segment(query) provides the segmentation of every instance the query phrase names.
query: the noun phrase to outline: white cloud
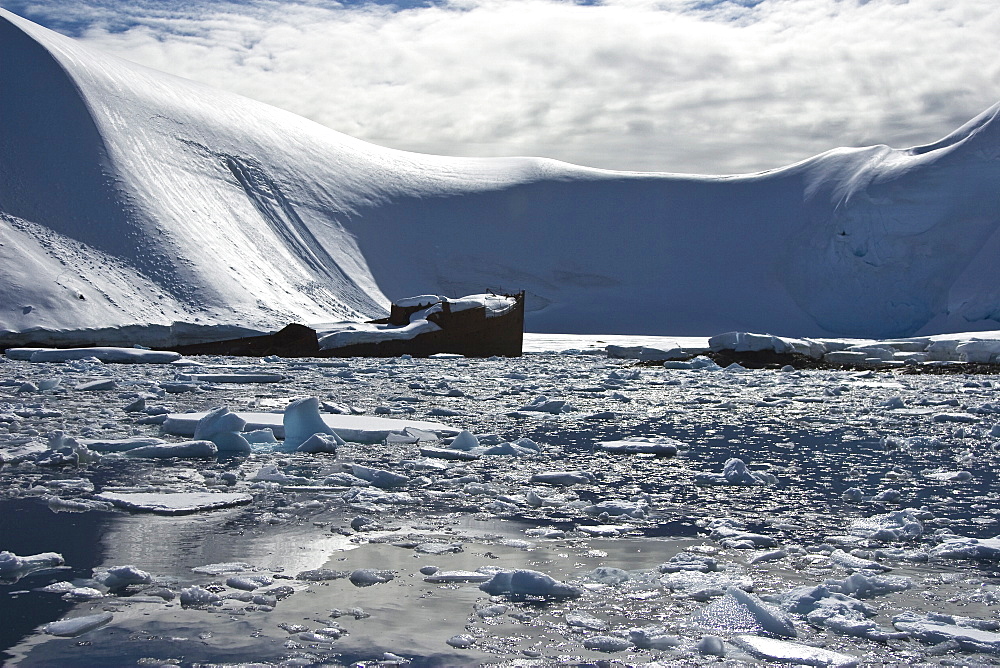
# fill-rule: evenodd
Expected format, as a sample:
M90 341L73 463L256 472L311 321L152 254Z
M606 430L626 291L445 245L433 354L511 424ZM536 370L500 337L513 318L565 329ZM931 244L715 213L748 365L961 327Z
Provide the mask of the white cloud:
M387 5L263 1L234 4L197 0L167 5L151 2L36 0L30 3L6 0L6 8L71 33L100 48L129 59L274 104L361 139L409 150L458 155L540 155L607 168L715 173L749 171L783 165L836 146L881 143L903 146L934 141L1000 99L1000 65L994 44L1000 31L1000 2L983 0L607 0L598 5L556 0L462 0L403 9Z

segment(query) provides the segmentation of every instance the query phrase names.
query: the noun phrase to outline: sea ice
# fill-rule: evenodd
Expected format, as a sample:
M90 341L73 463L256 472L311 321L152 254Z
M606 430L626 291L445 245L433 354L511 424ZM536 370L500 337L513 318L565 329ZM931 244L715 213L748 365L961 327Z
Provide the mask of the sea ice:
M64 561L62 555L52 552L48 552L22 557L8 551L0 551L0 580L16 580L33 571L62 565Z
M197 422L193 438L197 440L211 441L215 444L217 451L229 454L249 454L251 450L250 442L241 434L247 423L235 413L231 413L227 407L223 406L209 412Z
M695 481L700 484L720 484L743 485L751 486L773 484L778 481L773 474L751 471L743 460L739 458L731 458L725 462L722 474L704 473L696 474Z
M317 397L306 397L293 402L285 408L282 421L284 432L283 450L294 451L316 433L330 435L334 433L333 429L325 423L319 412L319 403Z
M706 628L718 629L735 632L763 633L776 636L789 637L796 637L797 633L791 619L781 611L763 602L756 596L735 587L730 587L724 596L705 607L695 616L695 621Z
M893 624L896 629L924 642L936 644L953 641L961 649L967 651L1000 654L1000 624L994 620L982 620L936 613L921 615L915 612L909 611L893 617Z
M110 612L103 612L95 614L65 619L49 623L43 626L43 631L51 635L66 637L75 637L105 625L113 619L113 614Z
M584 471L549 471L532 474L528 482L535 483L541 483L559 486L570 486L578 484L594 484L597 480L591 473Z
M602 441L597 443L597 447L605 451L628 454L655 454L670 457L676 455L679 449L685 446L680 441L667 437L659 436L655 437L631 437L626 439L614 441Z
M736 635L731 642L759 659L781 663L798 665L849 668L859 665L859 658L830 650L794 642L752 635Z
M481 584L479 589L491 595L503 595L515 597L528 596L537 596L559 598L573 598L582 595L583 590L575 586L558 582L550 576L537 571L524 569L497 571L490 580Z
M950 537L930 551L930 556L939 559L958 559L982 561L1000 561L1000 536L987 539L980 539L964 537Z
M175 514L184 514L223 508L250 503L253 499L252 495L240 493L201 492L187 492L169 493L139 492L104 492L97 494L95 498L106 501L124 509L170 515Z
M146 571L139 569L132 565L127 565L110 568L94 574L94 578L108 588L112 590L124 588L130 585L140 585L151 584L153 580L151 575Z
M155 459L178 458L209 458L216 457L218 453L217 446L210 440L193 440L176 443L168 443L138 447L127 450L123 453L126 457Z
M172 362L182 358L179 353L168 351L157 351L134 348L102 347L54 349L42 348L20 348L8 349L5 354L11 359L25 359L34 363L53 362L64 362L92 358L108 363L140 363L163 364Z

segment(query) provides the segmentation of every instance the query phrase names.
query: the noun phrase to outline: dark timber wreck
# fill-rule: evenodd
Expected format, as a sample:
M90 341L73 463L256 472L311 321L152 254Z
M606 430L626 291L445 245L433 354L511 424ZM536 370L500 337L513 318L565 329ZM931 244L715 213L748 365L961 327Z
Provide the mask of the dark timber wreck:
M422 357L443 353L459 354L468 357L521 356L523 343L524 291L511 295L477 295L456 300L430 295L403 300L392 305L389 317L353 326L342 326L329 331L292 323L276 333L220 341L173 346L168 349L187 355L281 356L286 357L397 357L403 355Z

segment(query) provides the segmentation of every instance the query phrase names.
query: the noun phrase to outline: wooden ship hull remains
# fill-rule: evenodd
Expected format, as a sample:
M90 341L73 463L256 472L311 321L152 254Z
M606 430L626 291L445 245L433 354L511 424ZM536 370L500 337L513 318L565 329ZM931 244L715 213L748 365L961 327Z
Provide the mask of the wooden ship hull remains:
M298 324L291 324L272 334L219 341L176 346L167 348L186 355L276 356L287 357L394 357L405 355L424 357L444 353L480 358L495 356L516 357L522 355L524 318L524 291L514 295L500 295L511 305L501 312L492 311L486 306L469 306L468 298L456 301L434 297L437 301L407 300L406 305L393 304L389 317L369 323L375 327L360 333L348 331L325 336L313 328ZM431 325L409 338L393 338L411 324L411 317L422 315ZM460 308L451 304L462 304Z

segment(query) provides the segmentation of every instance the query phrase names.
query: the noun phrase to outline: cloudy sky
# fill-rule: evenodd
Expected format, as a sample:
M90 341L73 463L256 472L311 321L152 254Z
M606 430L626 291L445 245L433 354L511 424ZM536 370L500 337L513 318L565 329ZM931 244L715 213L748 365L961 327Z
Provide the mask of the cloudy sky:
M611 169L700 173L739 173L781 166L834 147L884 143L900 148L934 141L1000 100L1000 0L463 0L344 0L245 0L0 0L2 7L119 56L276 105L353 136L382 145L429 153L478 156L537 155Z

